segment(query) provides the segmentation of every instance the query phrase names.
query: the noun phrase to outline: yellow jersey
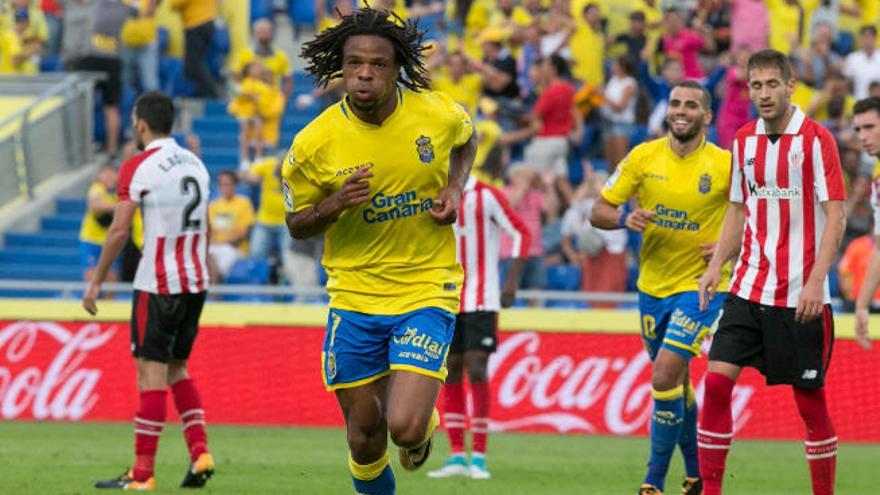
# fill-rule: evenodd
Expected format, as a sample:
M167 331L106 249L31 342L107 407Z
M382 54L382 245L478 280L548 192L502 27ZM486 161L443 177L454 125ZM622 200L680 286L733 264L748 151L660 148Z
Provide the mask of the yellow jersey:
M220 197L209 204L209 219L211 227L211 236L210 243L215 244L229 243L241 230L251 228L254 223L254 211L250 200L243 196L236 194L230 200ZM237 246L242 253L248 253L248 244L246 239Z
M88 208L83 218L78 240L96 244L104 244L110 223L108 220L105 226L98 222L98 217L108 215L112 220L112 213L102 214L98 214ZM87 192L87 200L95 197L100 198L107 202L116 203L117 199L116 193L108 191L103 183L97 181L92 183Z
M282 169L284 200L287 211L296 212L314 206L341 187L346 179L360 167L369 167L374 176L369 180L371 197L368 203L344 211L326 231L323 264L327 271L331 307L373 314L396 315L427 307L435 307L457 313L463 272L456 260L455 234L451 225L439 226L429 214L438 193L448 185L450 151L467 143L473 132L470 116L447 95L439 92L415 92L399 89L396 110L379 126L362 122L344 100L328 108L295 137Z
M456 82L451 79L448 75L448 71L444 70L436 77L432 79L432 89L435 91L441 91L445 93L456 102L462 105L469 114L474 115L476 111L478 102L482 91L482 82L480 77L475 74L465 74Z
M171 0L170 5L173 10L179 11L185 29L190 29L214 20L219 15L219 2L216 0Z
M791 40L788 38L792 35L797 36L800 31L800 26L802 26L801 9L797 4L793 5L788 3L784 0L767 0L766 4L769 13L770 33L769 42L770 48L777 50L787 55L792 52Z
M279 85L283 77L291 76L293 71L286 53L282 50L274 49L271 54L265 55L257 54L252 47L247 47L238 52L232 65L231 70L236 73L241 73L248 64L255 61L259 62L267 68L275 77L275 85Z
M611 204L622 205L635 195L640 208L655 212L655 217L645 230L640 255L639 291L660 299L681 292L698 290L698 279L705 271L708 263L701 258L701 243L717 242L728 203L731 159L730 153L704 140L696 151L682 158L671 149L668 136L636 146L619 165L602 190L602 197ZM730 276L729 263L723 270L722 287L726 287Z
M281 188L280 172L279 167L278 158L273 156L265 159L252 166L250 170L253 174L261 178L260 193L260 203L256 217L256 221L263 224L272 226L283 225L285 222L285 212Z
M605 53L605 35L600 31L596 31L584 21L579 21L569 44L574 65L572 72L574 76L582 82L598 86L605 85L604 61Z

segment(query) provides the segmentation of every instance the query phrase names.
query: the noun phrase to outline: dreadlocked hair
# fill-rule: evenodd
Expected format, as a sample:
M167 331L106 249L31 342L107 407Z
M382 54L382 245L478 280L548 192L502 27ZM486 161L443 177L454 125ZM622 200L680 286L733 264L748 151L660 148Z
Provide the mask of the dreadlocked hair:
M430 79L423 61L423 52L429 49L421 43L427 30L419 30L418 21L405 21L393 12L366 7L350 15L342 16L341 22L336 26L325 30L303 46L301 56L310 63L304 69L316 78L315 85L325 87L334 79L341 76L344 44L349 37L359 35L372 35L384 37L391 42L395 53L395 62L401 66L404 73L398 76L398 82L405 87L416 92L430 87Z

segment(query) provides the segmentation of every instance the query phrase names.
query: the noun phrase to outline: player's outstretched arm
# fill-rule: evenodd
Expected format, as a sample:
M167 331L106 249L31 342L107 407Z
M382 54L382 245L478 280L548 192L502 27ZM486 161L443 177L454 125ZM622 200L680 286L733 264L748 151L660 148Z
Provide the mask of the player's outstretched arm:
M462 146L451 149L447 187L441 190L434 202L434 208L428 212L438 225L448 225L454 223L456 219L462 192L470 174L477 148L476 132L473 132L467 141Z
M869 262L867 273L856 302L855 311L856 316L855 331L858 343L866 350L870 350L871 346L869 332L869 306L880 282L880 236L875 236L875 242Z
M361 205L370 201L370 186L368 180L375 175L366 168L360 168L346 179L342 187L319 202L315 206L306 208L295 213L287 213L285 219L290 235L295 239L306 239L322 233L347 209Z
M113 219L108 231L93 277L83 298L83 308L93 316L97 313L96 301L100 293L101 287L113 262L118 256L129 238L133 217L137 209L137 204L129 200L121 200L115 206Z
M826 278L841 243L844 234L846 223L846 217L843 200L832 200L821 203L823 209L827 219L820 242L816 260L800 294L797 309L795 315L795 320L802 323L808 322L822 315L824 304L824 286Z
M700 309L704 310L712 299L721 280L721 269L724 264L735 257L740 250L745 218L744 208L742 203L731 201L724 217L720 234L711 260L706 271L700 280L699 291Z

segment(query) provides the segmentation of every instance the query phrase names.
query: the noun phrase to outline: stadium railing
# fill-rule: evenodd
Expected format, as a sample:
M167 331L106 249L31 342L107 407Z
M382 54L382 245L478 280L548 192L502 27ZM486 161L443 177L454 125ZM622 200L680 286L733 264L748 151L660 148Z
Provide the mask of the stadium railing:
M30 76L0 77L0 96L9 109L22 106L8 115L0 114L0 175L4 178L0 183L0 208L19 198L33 199L35 187L59 172L82 166L90 161L92 151L93 101L93 85L98 76L91 73L55 73Z

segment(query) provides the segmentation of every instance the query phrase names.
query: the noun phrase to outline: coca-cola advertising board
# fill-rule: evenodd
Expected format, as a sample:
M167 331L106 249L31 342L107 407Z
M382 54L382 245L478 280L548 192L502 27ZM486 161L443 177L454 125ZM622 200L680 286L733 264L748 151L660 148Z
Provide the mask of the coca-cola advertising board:
M637 334L518 331L502 332L499 348L491 360L493 429L589 434L646 435L651 412L650 364ZM126 323L98 322L17 321L0 321L0 416L5 420L130 421L136 406L135 369L129 350L129 328ZM342 419L332 395L323 389L320 372L320 350L324 329L316 327L249 326L243 327L203 326L191 359L191 371L201 390L208 419L215 423L320 426L341 426ZM827 385L832 414L839 437L845 441L880 441L880 362L875 353L865 353L851 340L837 341ZM734 392L734 413L739 437L801 439L804 433L788 387L764 387L761 375L747 369ZM706 360L696 359L692 371L700 393Z

